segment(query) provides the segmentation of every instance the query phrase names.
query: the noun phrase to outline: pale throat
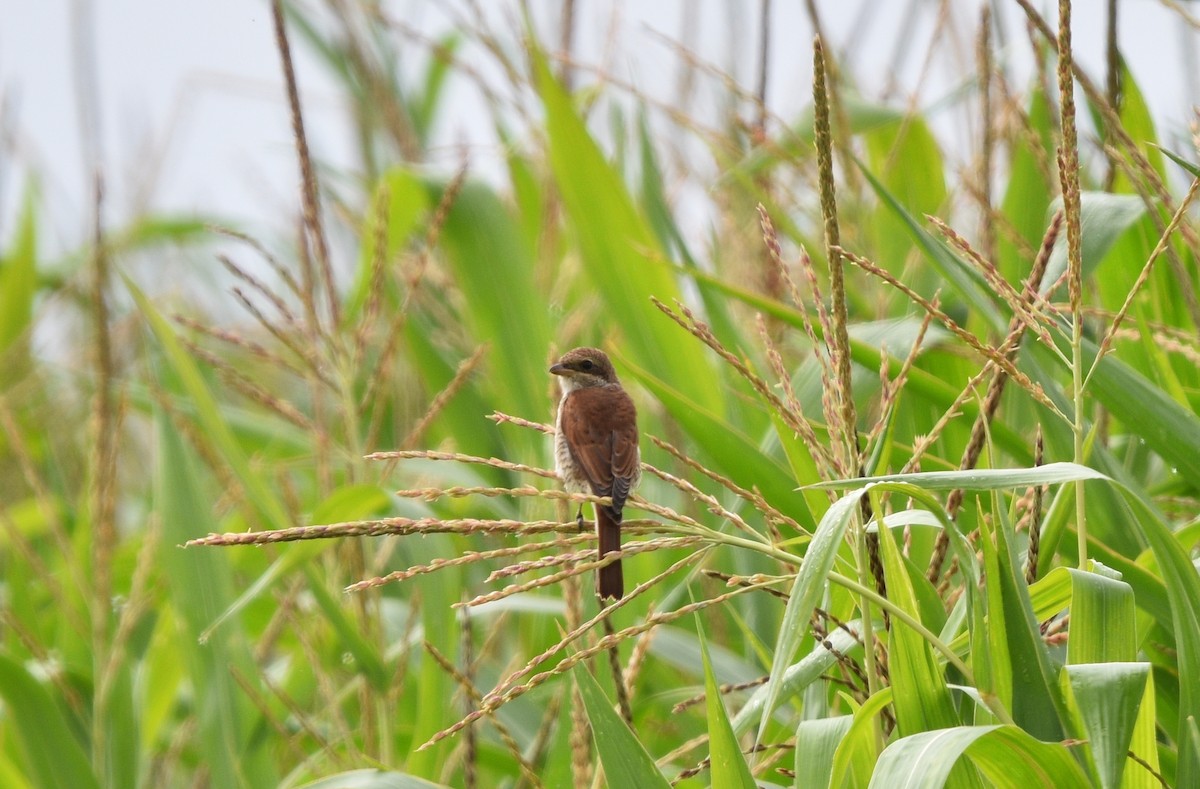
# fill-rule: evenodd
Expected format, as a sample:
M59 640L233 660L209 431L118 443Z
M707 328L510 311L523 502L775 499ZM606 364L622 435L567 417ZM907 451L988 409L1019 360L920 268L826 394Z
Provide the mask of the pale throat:
M591 388L605 386L608 384L602 379L595 376L587 376L569 375L559 377L560 388L564 397L574 391L586 388Z

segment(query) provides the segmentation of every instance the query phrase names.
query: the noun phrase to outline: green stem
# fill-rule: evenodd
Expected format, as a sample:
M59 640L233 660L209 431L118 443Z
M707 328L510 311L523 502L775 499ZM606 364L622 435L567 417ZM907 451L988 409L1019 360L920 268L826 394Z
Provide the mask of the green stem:
M1071 0L1059 0L1058 61L1057 73L1059 90L1062 137L1059 173L1067 233L1068 262L1068 278L1072 332L1071 340L1074 416L1072 427L1074 435L1074 462L1081 465L1084 461L1084 385L1081 226L1081 200L1079 187L1078 139L1076 130L1071 38ZM1075 482L1077 531L1080 569L1087 568L1087 532L1085 520L1084 481Z
M875 590L837 572L832 572L828 575L829 580L840 585L850 591L860 595L887 611L893 619L902 623L914 630L936 650L944 656L949 664L953 665L963 676L968 685L975 686L973 672L951 648L935 634L923 625L920 621L879 594Z
M879 688L879 679L876 661L875 641L871 598L863 596L858 603L862 614L862 624L864 648L864 665L867 678L869 695L874 695ZM856 513L850 526L853 531L856 554L856 560L859 586L869 588L872 580L866 529L862 523L860 514Z
M831 572L828 577L832 581L863 596L865 600L887 611L890 616L910 627L930 643L936 650L944 655L949 663L962 673L968 684L974 685L973 673L951 648L917 619L882 596L867 585L836 572ZM761 544L740 538L713 532L709 536L716 542L757 550L771 557L792 565L799 566L802 562L802 558L778 549L764 548Z

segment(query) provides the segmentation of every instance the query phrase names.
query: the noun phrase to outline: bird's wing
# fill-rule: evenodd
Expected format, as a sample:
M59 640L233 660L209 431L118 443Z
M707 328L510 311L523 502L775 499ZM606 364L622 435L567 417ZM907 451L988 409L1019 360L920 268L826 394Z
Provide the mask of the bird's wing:
M611 494L615 513L619 516L632 487L640 476L640 454L638 450L638 433L634 416L611 433L613 451L611 465L613 477L613 488ZM633 409L632 401L629 401L629 410Z
M572 456L582 469L595 495L613 497L613 513L619 518L632 484L638 474L636 412L632 401L622 389L613 387L594 387L573 391L563 404L562 427Z

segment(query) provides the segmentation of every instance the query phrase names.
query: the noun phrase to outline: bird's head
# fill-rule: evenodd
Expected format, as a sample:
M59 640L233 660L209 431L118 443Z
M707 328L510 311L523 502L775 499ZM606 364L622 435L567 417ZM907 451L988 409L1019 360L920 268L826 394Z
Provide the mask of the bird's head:
M548 371L553 374L559 376L563 390L567 392L580 388L592 387L618 383L615 371L606 354L599 349L587 347L580 347L572 350L563 355Z

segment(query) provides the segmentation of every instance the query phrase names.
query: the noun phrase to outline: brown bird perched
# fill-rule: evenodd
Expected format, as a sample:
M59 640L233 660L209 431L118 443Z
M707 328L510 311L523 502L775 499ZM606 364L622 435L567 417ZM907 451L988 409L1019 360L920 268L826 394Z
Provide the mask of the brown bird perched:
M620 531L623 507L631 491L639 483L641 471L635 405L622 386L608 357L599 349L583 347L568 351L548 371L560 377L562 393L556 425L555 451L556 469L567 491L611 497L611 506L595 505L599 556L620 550ZM599 569L598 593L601 598L619 598L623 596L623 575L620 560ZM576 518L583 528L582 504Z

